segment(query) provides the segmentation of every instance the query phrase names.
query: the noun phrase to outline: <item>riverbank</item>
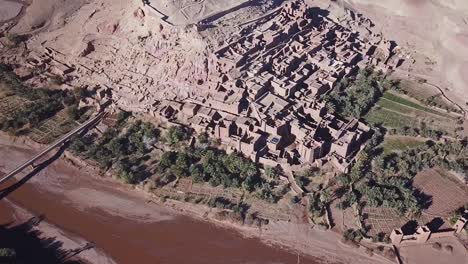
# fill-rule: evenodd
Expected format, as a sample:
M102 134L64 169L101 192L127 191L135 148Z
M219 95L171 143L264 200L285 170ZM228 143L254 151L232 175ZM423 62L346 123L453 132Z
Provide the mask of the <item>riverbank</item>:
M299 260L303 263L391 263L378 256L370 257L362 250L350 247L339 242L341 236L333 232L313 229L309 225L271 220L269 224L258 229L214 220L214 211L206 206L196 205L169 200L162 206L157 199L153 199L142 191L133 190L129 185L121 184L108 177L100 177L93 170L74 166L61 157L34 176L25 184L10 194L8 199L22 207L30 209L35 214L45 214L46 221L93 242L118 263L128 263L137 258L143 263L153 263L158 259L163 263L185 263L187 259L191 259L191 263L243 263L247 262L260 263L295 263ZM35 153L42 147L24 138L14 141L3 133L0 137L0 153L5 157L0 162L0 170L9 171ZM272 245L278 245L284 249L265 245L259 241ZM185 251L183 257L176 252Z
M32 227L32 232L37 232L38 237L47 245L51 247L57 246L57 254L63 254L63 259L69 261L74 260L78 260L85 263L91 263L114 264L116 263L100 249L94 246L88 241L74 234L68 232L46 221L42 220L34 214L6 199L1 201L0 202L0 211L1 209L0 218L2 224L6 223L10 223L10 226L20 225L34 219L38 219L38 223ZM43 250L51 250L48 246Z

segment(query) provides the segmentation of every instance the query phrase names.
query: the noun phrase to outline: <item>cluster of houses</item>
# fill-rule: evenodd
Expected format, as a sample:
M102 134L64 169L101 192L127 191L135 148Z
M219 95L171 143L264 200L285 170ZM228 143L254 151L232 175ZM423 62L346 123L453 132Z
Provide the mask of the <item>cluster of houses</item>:
M63 80L67 78L69 75L75 71L74 67L62 61L57 60L54 55L57 52L50 48L43 48L41 52L31 51L28 57L25 61L25 65L22 67L16 67L14 70L16 74L20 79L22 81L28 81L32 79L36 76L43 75L42 80L33 80L36 81L44 81L48 78L58 78Z
M206 132L219 139L229 152L239 152L257 162L273 166L280 163L301 164L315 164L319 166L324 162L331 161L339 171L346 172L369 135L369 127L355 119L345 121L327 113L325 103L319 99L333 88L339 80L356 74L358 70L372 64L383 70L387 70L397 66L392 45L387 41L379 39L372 43L361 40L358 33L346 28L311 9L303 1L292 1L286 3L276 16L215 52L217 58L216 71L206 80L199 80L188 98L182 101L172 100L162 100L155 103L154 116L168 122L174 122L188 125L198 132Z

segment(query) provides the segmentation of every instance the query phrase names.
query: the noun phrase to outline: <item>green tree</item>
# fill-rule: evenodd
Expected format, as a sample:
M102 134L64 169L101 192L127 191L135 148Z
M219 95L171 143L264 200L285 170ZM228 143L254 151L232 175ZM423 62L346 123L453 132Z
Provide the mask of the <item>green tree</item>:
M189 134L185 128L181 126L171 126L167 131L165 135L165 140L168 145L173 146L175 145L181 141L187 140L189 138Z

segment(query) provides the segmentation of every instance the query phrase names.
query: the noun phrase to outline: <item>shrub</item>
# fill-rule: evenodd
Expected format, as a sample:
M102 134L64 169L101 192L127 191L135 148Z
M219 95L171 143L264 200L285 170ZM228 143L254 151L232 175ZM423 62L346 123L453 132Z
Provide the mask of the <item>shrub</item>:
M7 258L14 258L16 257L16 253L15 249L11 248L0 248L0 257Z
M364 236L364 234L362 230L347 229L343 234L344 239L347 241L353 241L357 242L361 241Z
M294 204L296 204L300 202L302 200L296 195L294 195L291 199L291 203Z
M445 245L447 246L444 246L444 249L449 252L452 253L453 251L453 246L449 245Z
M67 115L68 115L70 119L74 120L78 120L80 118L81 114L80 110L79 110L77 105L71 105L66 109L67 111Z
M432 247L435 249L440 250L442 247L440 243L438 242L434 242L436 243L432 244Z
M165 142L170 145L172 146L180 142L188 139L190 135L187 129L181 126L171 126L167 131L165 135Z
M366 248L365 252L366 252L367 255L372 256L373 256L374 252L375 251L371 248Z

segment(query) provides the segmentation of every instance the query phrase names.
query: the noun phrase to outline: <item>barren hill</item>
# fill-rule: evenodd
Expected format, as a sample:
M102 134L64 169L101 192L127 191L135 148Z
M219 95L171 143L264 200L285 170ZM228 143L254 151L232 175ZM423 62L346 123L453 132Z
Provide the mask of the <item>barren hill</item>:
M100 0L92 1L47 0L45 1L33 1L17 24L11 29L10 33L19 34L33 34L26 44L25 54L30 58L47 52L58 63L77 69L75 78L71 78L66 82L73 86L93 85L112 89L114 100L127 109L144 112L158 98L183 98L189 96L190 86L197 82L203 82L208 78L212 65L211 54L218 45L223 43L232 32L239 31L236 27L237 21L244 21L261 14L271 4L247 3L237 0L213 1L149 1L144 4L140 0L126 1ZM215 26L202 31L194 23L214 17L223 28ZM12 61L22 60L15 54L9 54L16 58Z
M346 4L360 11L373 20L386 36L394 40L407 50L411 57L415 62L413 66L405 69L441 87L450 98L468 110L468 99L467 95L468 89L468 1L462 0L402 0L382 1L360 0L345 0Z

